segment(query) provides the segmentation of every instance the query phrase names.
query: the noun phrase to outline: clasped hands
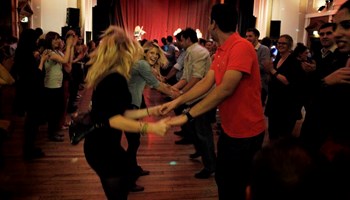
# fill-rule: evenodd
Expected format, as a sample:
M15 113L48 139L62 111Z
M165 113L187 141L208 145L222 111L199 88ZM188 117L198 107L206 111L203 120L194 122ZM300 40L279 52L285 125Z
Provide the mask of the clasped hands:
M185 115L181 114L182 115L174 116L172 117L168 116L156 122L155 123L156 127L154 133L158 135L164 136L167 131L173 126L178 126L186 123L188 119ZM177 101L173 99L173 101L163 104L149 108L150 114L150 115L157 116L165 116L171 111L175 109L178 105Z

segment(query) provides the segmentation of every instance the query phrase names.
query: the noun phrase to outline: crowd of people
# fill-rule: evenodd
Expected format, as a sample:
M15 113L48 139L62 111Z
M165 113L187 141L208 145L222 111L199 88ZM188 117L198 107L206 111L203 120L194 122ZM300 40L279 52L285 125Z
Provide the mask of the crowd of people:
M41 125L47 123L47 133L49 141L60 142L64 140L63 129L69 126L70 117L74 117L78 111L76 103L80 97L78 91L85 88L92 89L91 108L90 113L94 128L85 138L84 151L87 162L99 177L108 200L127 199L129 192L143 191L144 187L136 184L138 177L152 173L138 165L137 156L141 136L148 134L164 136L171 127L181 126L181 131L175 133L183 138L174 144L193 144L195 152L189 156L192 160L201 157L203 168L193 176L198 179L207 179L214 175L220 200L299 199L309 199L314 197L345 198L350 196L341 181L349 178L350 138L350 129L348 125L350 109L350 26L350 1L346 1L339 9L332 21L319 26L321 49L311 49L299 42L293 49L294 40L289 34L282 34L278 39L276 45L278 53L276 57L272 54L268 38L259 41L260 33L256 28L248 28L244 39L236 30L238 14L234 8L225 4L216 4L211 9L209 31L211 39L198 39L194 28L187 27L175 35L162 38L162 46L155 40L136 40L120 27L111 26L103 32L98 42L90 41L87 46L72 29L64 37L53 31L44 34L38 29L26 29L22 31L16 46L1 51L1 63L5 60L4 55L11 54L15 57L12 68L6 68L1 65L0 84L16 84L15 113L25 117L23 156L26 161L44 157L45 153L36 146L36 136ZM146 86L163 93L167 102L153 107L147 107L142 94ZM212 125L217 121L217 111L222 130L215 149ZM305 117L299 135L292 135L296 122L304 117L301 109L305 108ZM158 121L148 122L142 119L148 116L165 116ZM128 146L125 150L121 143L123 133L127 137ZM268 143L264 145L264 134L268 132ZM173 111L176 115L170 118L167 114Z

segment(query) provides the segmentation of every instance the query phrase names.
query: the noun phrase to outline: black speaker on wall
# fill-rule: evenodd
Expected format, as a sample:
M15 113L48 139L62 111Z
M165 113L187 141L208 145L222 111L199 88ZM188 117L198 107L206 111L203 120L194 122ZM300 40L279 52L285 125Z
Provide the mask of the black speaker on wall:
M66 23L69 27L79 27L80 13L80 9L78 8L67 8Z
M281 21L279 20L271 20L270 25L270 38L273 39L278 39L280 35Z
M110 23L110 19L109 15L108 8L103 6L97 5L95 7L94 5L92 12L93 16L92 23L93 33L92 31L93 36L93 40L98 41L100 36L105 29L109 27Z

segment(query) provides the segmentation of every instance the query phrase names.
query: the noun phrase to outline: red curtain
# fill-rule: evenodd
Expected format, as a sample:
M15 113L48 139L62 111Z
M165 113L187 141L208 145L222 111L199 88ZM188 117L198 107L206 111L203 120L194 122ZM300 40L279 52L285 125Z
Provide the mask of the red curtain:
M173 35L174 31L179 28L184 29L187 27L198 29L202 32L204 38L209 37L207 33L209 22L210 10L212 5L218 1L216 0L120 0L121 14L124 27L131 33L133 34L135 27L138 26L142 27L146 33L141 37L150 40L157 39L159 42L162 37Z

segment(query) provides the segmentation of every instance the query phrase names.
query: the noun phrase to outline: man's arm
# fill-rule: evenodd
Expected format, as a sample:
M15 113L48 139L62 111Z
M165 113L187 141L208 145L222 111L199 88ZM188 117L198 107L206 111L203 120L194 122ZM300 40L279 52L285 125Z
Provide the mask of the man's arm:
M243 75L242 72L233 70L226 71L221 84L217 86L202 100L190 109L189 116L196 117L214 108L222 102L229 96L234 92L240 81ZM192 89L183 95L179 97L179 102L186 102L191 100L192 95L195 95L199 94L200 88L205 86L199 83ZM180 125L186 123L189 119L187 115L183 114L173 118L167 123L170 125ZM214 71L210 70L212 78L214 76ZM177 99L173 100L176 101Z
M201 101L191 108L190 113L193 117L199 116L200 115L214 108L222 102L229 96L234 92L240 81L243 75L243 73L239 71L235 70L229 70L227 71L226 71L221 84L217 86Z
M187 92L188 91L198 83L201 79L201 78L192 77L189 81L182 89L183 92Z
M180 105L195 99L201 96L211 89L213 86L215 82L214 72L213 70L209 70L206 76L202 79L188 91L185 93L181 95L172 101L162 105L161 112L162 114L166 114Z

